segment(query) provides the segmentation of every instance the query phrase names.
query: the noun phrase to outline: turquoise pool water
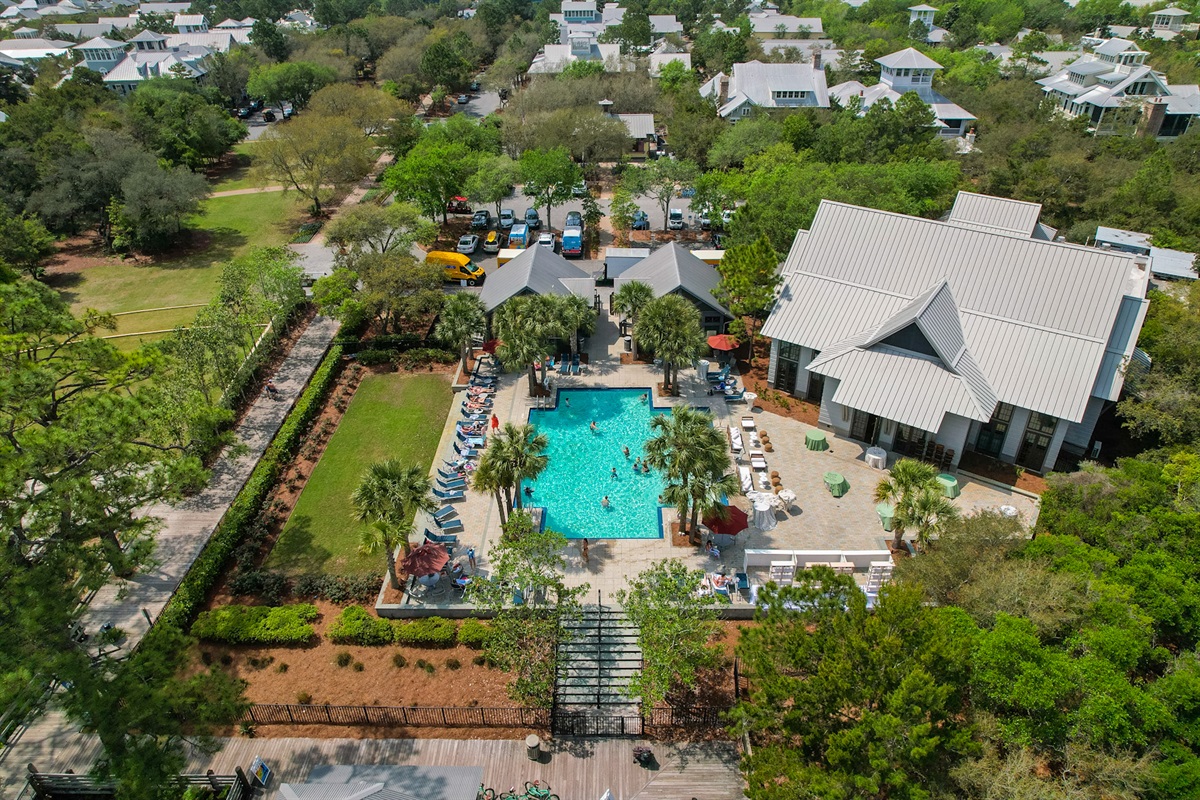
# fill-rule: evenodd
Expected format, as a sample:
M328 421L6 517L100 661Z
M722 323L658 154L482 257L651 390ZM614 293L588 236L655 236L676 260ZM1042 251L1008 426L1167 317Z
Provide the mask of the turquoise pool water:
M639 539L662 538L658 499L664 488L659 473L633 471L634 461L644 455L644 443L650 436L650 421L654 415L670 413L670 408L655 409L640 399L648 389L600 389L560 390L555 410L531 409L528 420L549 438L547 467L536 481L526 483L535 493L525 503L545 508L545 525L571 538L606 539ZM604 495L609 497L609 508L601 506ZM622 447L629 447L630 457L626 459ZM598 428L594 433L589 426L594 420Z

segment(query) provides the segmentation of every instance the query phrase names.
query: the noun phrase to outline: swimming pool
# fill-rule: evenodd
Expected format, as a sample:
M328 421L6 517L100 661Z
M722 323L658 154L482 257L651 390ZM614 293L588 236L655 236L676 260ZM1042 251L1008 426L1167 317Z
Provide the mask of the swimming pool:
M650 436L650 420L657 415L671 413L669 408L654 408L640 399L651 394L649 389L597 389L559 390L556 409L531 409L528 418L548 439L548 466L536 481L525 483L535 491L526 504L545 508L545 526L570 538L607 539L639 539L662 538L658 499L665 487L658 472L634 472L633 465L644 454L644 443ZM602 497L609 497L609 507L602 507ZM626 459L622 447L629 447L630 456ZM589 428L593 420L597 427L595 433Z

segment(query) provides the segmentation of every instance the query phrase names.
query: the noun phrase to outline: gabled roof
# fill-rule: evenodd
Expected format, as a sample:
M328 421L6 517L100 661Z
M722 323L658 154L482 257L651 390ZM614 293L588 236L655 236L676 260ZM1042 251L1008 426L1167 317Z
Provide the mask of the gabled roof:
M1116 55L1128 52L1145 52L1140 50L1134 42L1119 38L1113 38L1107 40L1093 49L1093 52L1102 55Z
M102 37L96 37L80 44L75 45L73 49L123 49L126 43Z
M912 47L876 59L876 63L882 66L894 69L903 68L942 69L942 65Z
M656 297L682 290L703 303L729 317L734 317L712 294L720 282L720 276L716 269L676 243L672 242L655 251L647 258L623 271L616 280L617 285L634 280L649 284L653 289Z
M1189 16L1190 12L1181 8L1173 7L1166 8L1151 12L1152 15L1161 16L1169 16L1182 17Z
M934 7L924 4L914 6L910 7L907 10L920 12L937 11L938 9Z
M579 293L583 283L592 281L591 276L556 253L549 248L535 245L527 248L519 255L487 276L480 296L488 313L492 312L505 301L526 291L541 295L552 294L565 296Z
M658 15L647 15L653 32L658 34L679 33L683 31L683 27L674 14Z
M826 200L821 203L810 230L797 237L783 269L785 281L776 305L763 329L763 335L826 352L837 345L862 349L885 322L904 319L923 303L917 299L945 282L952 293L963 341L984 380L999 400L1071 421L1081 421L1097 377L1120 305L1127 295L1143 303L1148 274L1129 255L879 211ZM912 387L928 403L942 403L932 383L929 388ZM969 365L960 359L954 381L968 381ZM975 398L984 397L979 386L962 389ZM953 339L944 339L941 346L948 351Z
M1007 232L1027 237L1032 236L1038 223L1042 208L1039 204L962 191L957 196L949 217L949 222L971 226L976 226L981 229L999 232Z
M148 29L146 29L127 40L134 43L139 42L156 42L165 41L169 38L167 36Z
M625 124L631 138L639 140L655 137L655 122L653 114L616 114L615 116Z
M828 90L824 71L813 67L811 63L764 63L757 61L734 64L728 87L728 105L733 103L735 96L739 95L759 107L776 107L773 91L802 91L812 93L818 107L828 107Z

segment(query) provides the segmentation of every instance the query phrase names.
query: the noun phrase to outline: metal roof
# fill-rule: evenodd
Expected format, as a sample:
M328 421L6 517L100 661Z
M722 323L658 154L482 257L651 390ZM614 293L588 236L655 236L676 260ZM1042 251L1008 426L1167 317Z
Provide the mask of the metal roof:
M963 191L959 191L947 221L954 223L979 226L984 229L1012 233L1025 236L1032 236L1037 225L1042 206L1037 203L1026 202Z
M976 229L824 200L808 233L797 237L782 270L785 280L779 299L763 330L763 335L823 351L849 337L879 325L942 279L952 290L965 342L985 381L1001 401L1076 422L1082 418L1124 295L1144 296L1145 275L1127 254ZM927 403L941 404L935 391L924 394Z
M1093 49L1094 53L1102 55L1116 55L1128 52L1146 52L1139 49L1134 42L1119 38L1113 38L1105 41Z
M616 114L615 116L623 122L628 130L630 137L636 140L655 137L655 123L654 114L642 113L634 114Z
M734 316L712 295L720 280L720 275L714 267L698 258L674 241L652 253L649 257L621 272L614 285L617 289L626 282L638 280L651 286L656 297L666 295L681 289L707 305L731 318Z
M909 47L877 59L874 61L882 66L894 69L912 68L927 69L941 69L943 66L914 48Z
M125 42L118 41L101 37L95 37L73 47L73 49L85 50L88 49L123 49L125 46Z
M672 61L678 61L688 70L692 70L691 57L691 53L680 53L658 52L649 54L649 74L653 77L658 76L661 72L662 68Z
M487 276L480 296L488 313L512 297L527 291L542 295L547 294L564 295L578 294L579 284L572 285L565 282L579 280L582 284L592 280L591 276L547 247L533 246L525 249L522 253Z
M824 70L814 68L811 63L764 63L756 61L733 64L728 89L729 102L733 102L734 96L741 95L758 107L773 107L777 105L772 92L781 90L810 92L815 96L816 104L821 107L829 107L829 94Z
M924 12L933 11L937 11L938 9L934 7L924 4L914 6L910 7L906 10L915 11L926 11Z
M1161 9L1150 13L1156 16L1175 16L1182 17L1189 16L1190 12L1184 9L1172 7Z

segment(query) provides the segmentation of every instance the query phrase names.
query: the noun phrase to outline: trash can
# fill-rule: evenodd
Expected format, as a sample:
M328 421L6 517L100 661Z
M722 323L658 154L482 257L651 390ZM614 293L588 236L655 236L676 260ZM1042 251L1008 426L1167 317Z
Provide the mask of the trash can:
M526 738L527 755L528 759L535 762L540 760L541 750L541 743L539 737L535 734L529 734Z
M624 338L624 352L632 352L632 336L626 335Z

